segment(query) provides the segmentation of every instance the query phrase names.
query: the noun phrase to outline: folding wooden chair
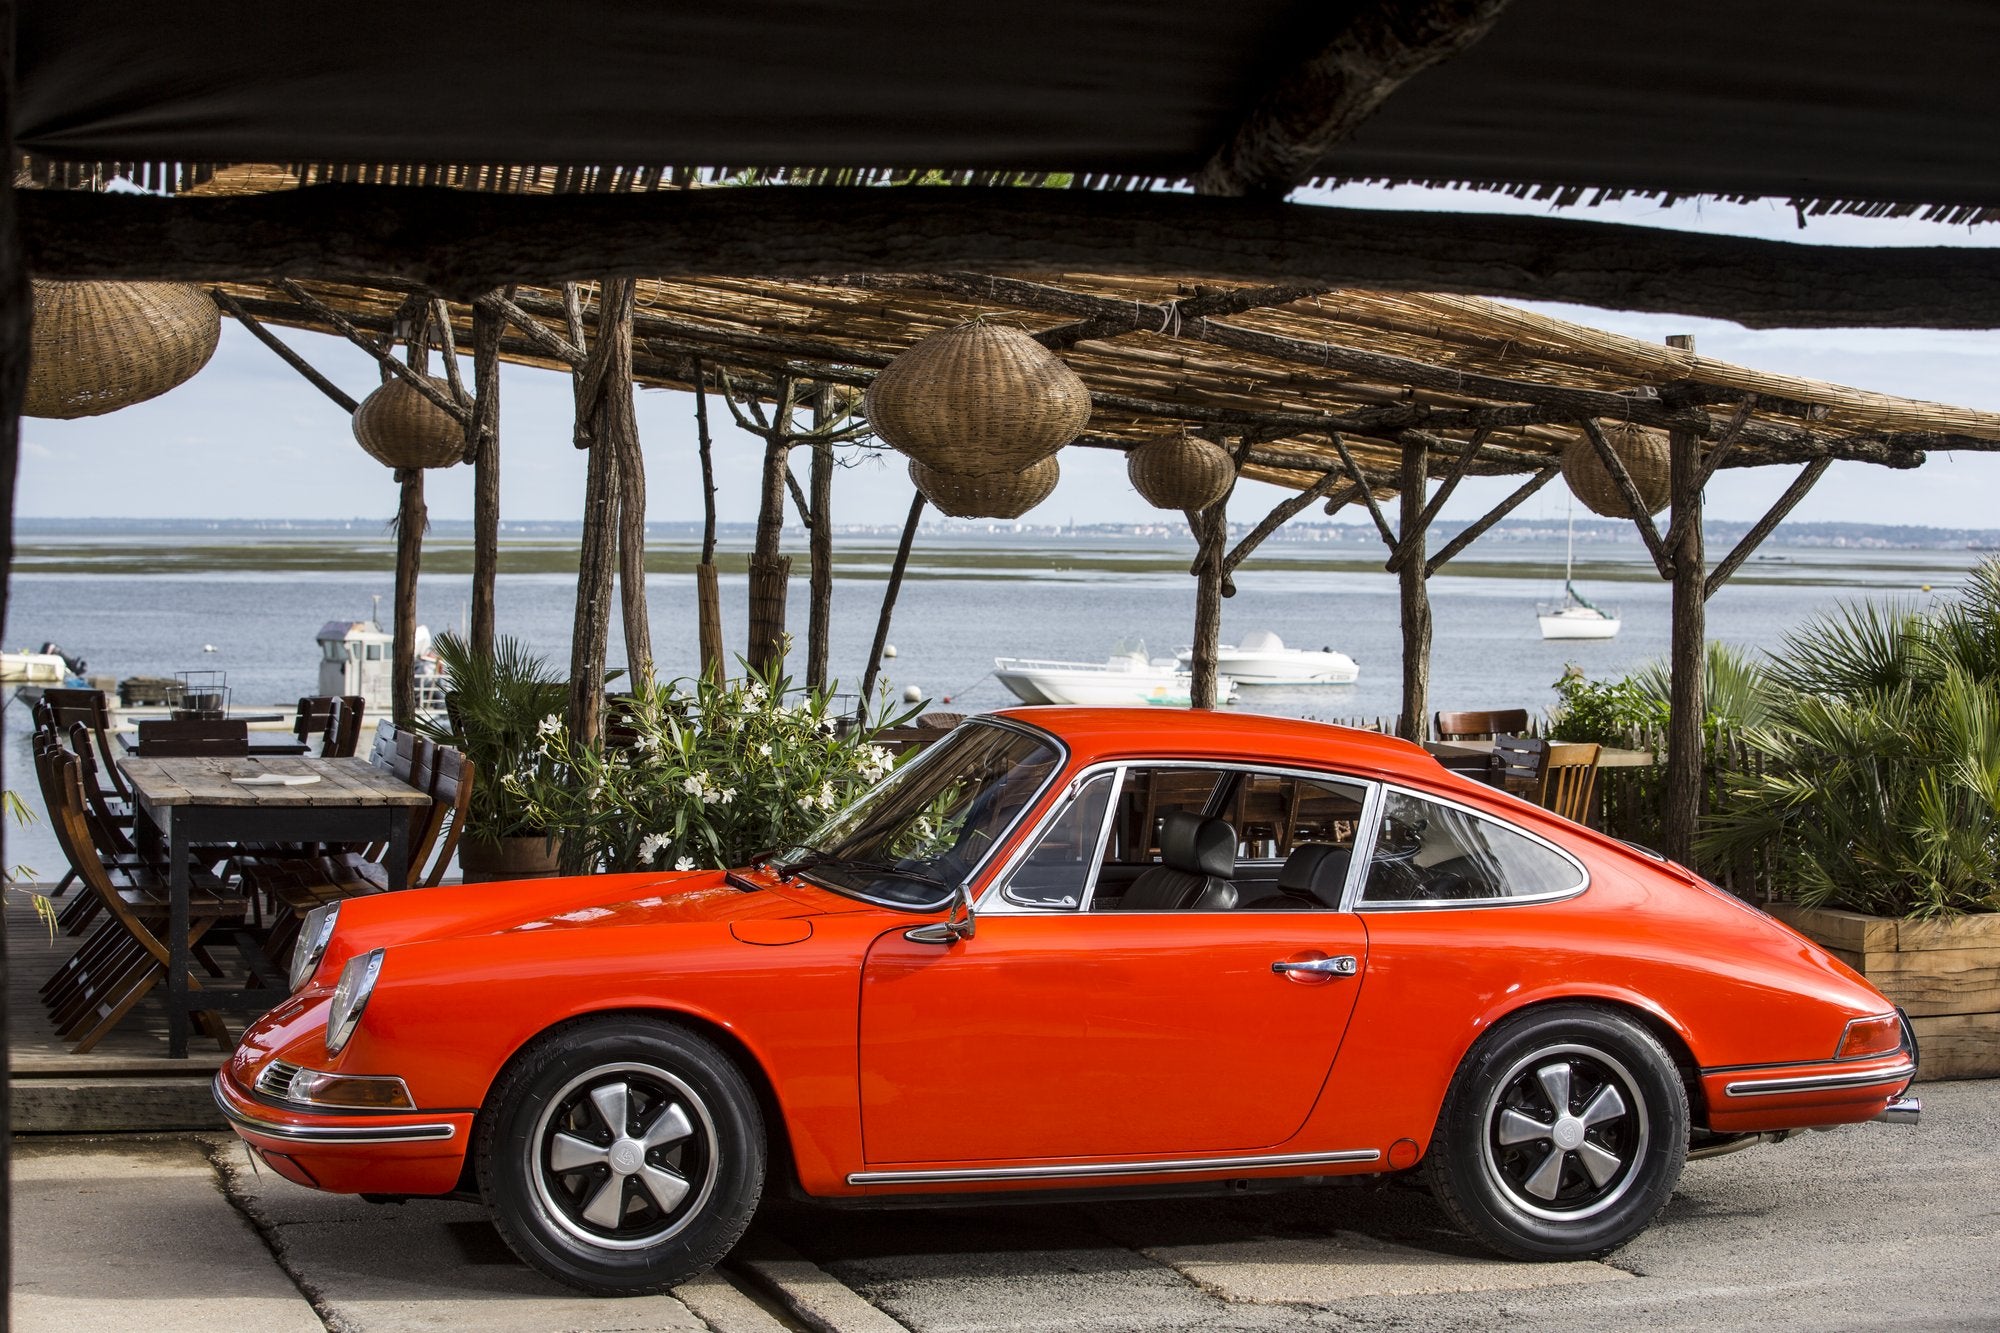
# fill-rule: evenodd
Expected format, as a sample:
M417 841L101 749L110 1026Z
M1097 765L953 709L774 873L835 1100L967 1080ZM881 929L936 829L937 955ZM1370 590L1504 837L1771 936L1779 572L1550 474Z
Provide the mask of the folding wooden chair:
M103 691L92 689L45 689L39 702L48 706L55 728L71 736L79 723L87 728L95 754L118 802L129 807L131 793L118 766L112 748L108 703Z
M357 746L365 699L361 696L306 696L299 698L292 730L300 743L310 745L318 742L318 756L330 758L352 757Z
M1457 740L1493 740L1505 735L1525 733L1528 728L1528 712L1524 708L1511 710L1440 712L1434 714L1435 740L1447 742Z
M1587 823L1601 756L1599 744L1550 744L1544 778L1541 804L1559 815L1579 823Z
M1542 801L1548 763L1549 743L1539 738L1504 735L1495 739L1492 771L1495 785L1538 804Z
M120 887L98 856L86 825L87 806L76 757L64 751L47 756L45 793L50 799L51 825L63 850L87 890L98 899L106 918L41 987L42 1000L57 1031L76 1055L89 1051L168 975L172 952L162 937L171 915L164 885L155 890ZM200 941L219 923L242 918L244 904L198 891L190 896L188 946L191 954L204 958ZM215 1013L203 1010L195 1015L196 1024L226 1051L232 1044L228 1031ZM189 974L190 990L202 989L200 978Z

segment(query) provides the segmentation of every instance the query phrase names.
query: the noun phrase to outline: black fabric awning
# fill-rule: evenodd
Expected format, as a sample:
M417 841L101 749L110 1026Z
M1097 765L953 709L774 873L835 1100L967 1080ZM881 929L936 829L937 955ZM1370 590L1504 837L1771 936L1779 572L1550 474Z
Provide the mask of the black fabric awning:
M550 3L277 5L239 0L24 0L19 19L19 142L50 157L106 161L490 163L1005 168L1177 179L1199 168L1277 70L1313 51L1353 8L1320 0L738 0L706 5L599 0ZM1985 0L1688 0L1674 7L1601 0L1516 0L1481 44L1416 78L1320 169L1327 175L2000 207L2000 6Z

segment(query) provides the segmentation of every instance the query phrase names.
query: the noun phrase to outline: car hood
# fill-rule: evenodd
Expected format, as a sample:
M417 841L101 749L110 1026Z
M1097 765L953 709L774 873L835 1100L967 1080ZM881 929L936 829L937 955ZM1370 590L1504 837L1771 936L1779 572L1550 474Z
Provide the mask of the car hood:
M753 890L738 887L721 871L590 876L444 887L373 896L344 903L337 938L341 954L350 955L376 946L509 933L702 923L733 923L800 918L878 910L798 880L783 882L763 872L738 872L739 880L759 886Z

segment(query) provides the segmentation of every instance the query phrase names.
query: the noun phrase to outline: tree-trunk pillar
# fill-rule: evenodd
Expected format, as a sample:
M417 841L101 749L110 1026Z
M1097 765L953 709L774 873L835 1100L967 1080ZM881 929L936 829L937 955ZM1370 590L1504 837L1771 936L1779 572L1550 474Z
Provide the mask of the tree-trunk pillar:
M832 443L820 438L813 443L809 488L812 523L809 535L810 557L810 589L806 685L814 691L826 688L828 681L831 602L833 587L831 505L831 491L835 463ZM826 410L826 395L823 391L815 401L815 425L823 427L830 414Z
M1405 439L1401 466L1399 535L1408 554L1399 572L1402 643L1402 701L1397 733L1405 739L1420 742L1428 736L1430 661L1433 637L1433 621L1425 569L1427 554L1422 514L1427 500L1428 447Z
M609 337L617 340L608 360L600 398L601 440L615 443L618 455L619 575L623 629L626 643L629 686L635 689L651 681L653 666L645 566L647 504L644 457L636 420L635 390L632 372L632 330L636 283L630 278L605 283L605 318L616 326L609 332L600 321L599 346Z
M715 560L717 522L711 439L707 415L705 373L698 357L694 362L699 462L704 505L703 545L696 573L698 636L700 673L705 677L720 680L726 672L719 578Z
M1690 865L1700 806L1704 759L1705 683L1705 554L1702 512L1700 442L1694 435L1675 431L1670 436L1670 476L1673 525L1682 533L1676 548L1666 552L1673 565L1670 661L1670 710L1667 739L1666 805L1663 814L1662 851L1671 859ZM1668 345L1692 352L1694 344L1692 336L1668 337Z
M31 301L25 254L17 221L15 193L12 186L14 77L14 4L0 0L0 144L8 169L0 172L0 623L4 623L11 570L20 414L24 399L30 343ZM0 1328L6 1328L11 1277L11 1182L9 1151L11 1132L8 1098L0 1097ZM6 1068L10 969L6 964L4 913L0 913L0 1068ZM4 820L0 820L0 856L5 848Z
M613 279L600 285L595 338L584 366L576 376L577 444L589 451L572 650L569 726L573 738L584 745L594 741L600 732L614 573L620 551L620 463L628 439L636 443L631 396L631 347L634 286L630 279Z
M398 727L409 727L415 717L415 633L417 625L417 593L420 571L422 540L427 521L422 468L399 469L400 499L398 514L394 599L392 665L392 718Z
M1218 703L1218 655L1223 587L1223 562L1227 536L1226 497L1207 509L1188 516L1199 545L1199 565L1191 663L1190 704L1195 709L1213 709Z
M782 664L785 653L785 602L791 560L780 553L787 489L789 434L782 434L766 445L758 523L749 572L749 629L746 658L751 670L762 671ZM782 428L790 419L790 394L785 394L776 411L775 419Z
M469 630L470 648L476 656L491 658L496 636L496 592L500 515L500 460L498 435L500 383L498 352L505 318L495 306L475 302L473 312L474 408L469 444L474 469L473 566Z

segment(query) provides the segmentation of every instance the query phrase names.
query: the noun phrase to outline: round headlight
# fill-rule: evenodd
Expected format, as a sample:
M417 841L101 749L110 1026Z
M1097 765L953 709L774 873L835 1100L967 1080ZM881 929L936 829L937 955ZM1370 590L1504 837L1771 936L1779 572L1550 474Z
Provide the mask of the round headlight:
M306 916L296 941L290 969L291 988L295 993L310 979L327 948L335 929L340 904L336 902L318 907Z
M352 959L345 965L331 1000L325 1042L329 1056L338 1054L348 1042L356 1028L381 971L385 953L384 949L378 948Z

